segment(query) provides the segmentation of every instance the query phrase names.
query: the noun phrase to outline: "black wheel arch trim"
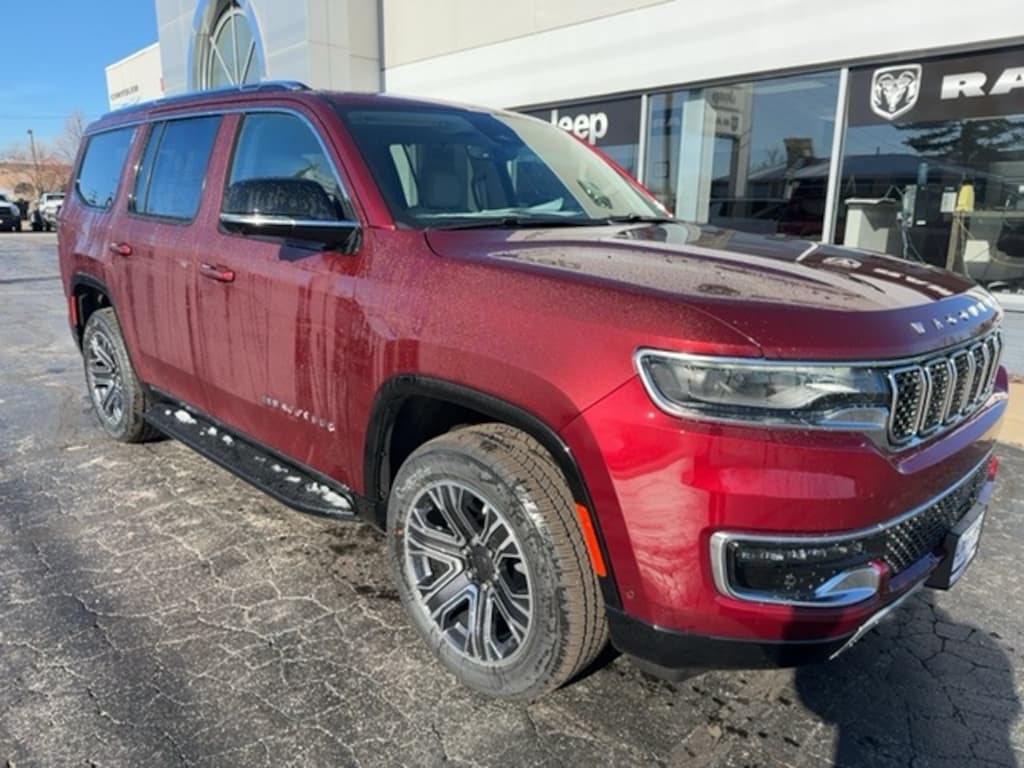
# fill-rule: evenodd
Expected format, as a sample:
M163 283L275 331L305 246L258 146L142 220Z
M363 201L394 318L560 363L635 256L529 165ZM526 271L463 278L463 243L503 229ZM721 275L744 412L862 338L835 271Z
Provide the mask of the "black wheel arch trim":
M95 289L104 295L120 321L120 314L117 309L110 288L101 280L88 273L76 272L71 279L69 289L72 297L78 287L85 286ZM82 318L83 307L80 299L76 299L76 308L80 323L72 329L77 344L80 350L85 326L85 322Z
M535 439L552 455L567 481L574 499L589 509L596 535L606 567L607 576L598 578L607 608L621 606L612 566L603 532L584 478L569 448L556 431L541 419L519 406L487 393L445 380L411 374L400 374L386 381L379 389L372 408L367 428L364 456L364 495L374 506L379 523L386 519L387 493L385 473L388 469L389 457L388 447L398 412L408 397L426 397L474 410L498 422L503 422L523 431Z

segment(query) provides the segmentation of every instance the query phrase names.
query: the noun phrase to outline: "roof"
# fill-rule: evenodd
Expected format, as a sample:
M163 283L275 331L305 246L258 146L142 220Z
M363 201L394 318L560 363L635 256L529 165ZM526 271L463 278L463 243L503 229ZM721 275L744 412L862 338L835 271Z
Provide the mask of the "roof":
M92 133L121 124L139 121L161 113L201 106L215 107L229 107L240 102L249 103L255 98L262 97L268 98L284 95L308 99L325 100L335 105L398 108L444 108L466 110L485 110L489 112L502 112L476 106L436 100L428 100L377 93L329 91L313 90L299 81L264 81L253 84L192 92L131 105L108 113L88 126L86 133Z

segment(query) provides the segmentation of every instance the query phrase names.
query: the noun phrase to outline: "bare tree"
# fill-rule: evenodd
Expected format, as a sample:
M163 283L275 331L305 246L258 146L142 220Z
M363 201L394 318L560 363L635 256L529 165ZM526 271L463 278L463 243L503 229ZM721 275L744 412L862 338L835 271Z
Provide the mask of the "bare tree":
M35 151L34 155L29 142L12 144L3 152L5 176L12 186L19 186L34 198L44 192L62 189L66 185L71 165L64 161L49 143L35 140Z
M65 120L63 132L54 142L54 150L59 159L70 166L74 162L85 131L85 120L81 109L75 108Z

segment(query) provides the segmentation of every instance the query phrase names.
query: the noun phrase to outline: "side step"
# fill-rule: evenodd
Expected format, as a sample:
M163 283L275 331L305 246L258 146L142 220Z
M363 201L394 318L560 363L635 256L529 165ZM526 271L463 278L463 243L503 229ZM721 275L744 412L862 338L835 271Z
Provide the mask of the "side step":
M184 443L199 453L288 506L301 512L334 518L355 519L355 501L349 489L318 474L313 474L273 455L209 422L200 415L175 404L161 403L149 409L144 415L145 419L165 434Z

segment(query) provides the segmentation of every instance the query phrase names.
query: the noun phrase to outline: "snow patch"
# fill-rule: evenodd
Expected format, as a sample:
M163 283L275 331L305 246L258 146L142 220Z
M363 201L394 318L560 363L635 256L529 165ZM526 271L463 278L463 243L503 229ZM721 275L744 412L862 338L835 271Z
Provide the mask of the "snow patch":
M326 502L332 506L341 509L350 509L350 504L348 500L325 485L313 482L308 484L304 487L307 492L320 496Z
M180 410L175 411L174 415L177 421L184 424L196 424L197 422L188 412L182 409L178 409Z
M289 475L284 479L290 483L297 483L301 482L301 477L293 475Z
M286 473L287 469L276 463L271 465L270 469L274 472L279 474Z
M228 435L223 435L220 440L226 445L230 446L234 444L234 439ZM259 460L259 457L256 458Z
M211 436L215 436L218 434L218 430L214 427L207 427L206 434Z

